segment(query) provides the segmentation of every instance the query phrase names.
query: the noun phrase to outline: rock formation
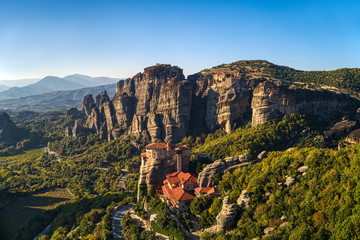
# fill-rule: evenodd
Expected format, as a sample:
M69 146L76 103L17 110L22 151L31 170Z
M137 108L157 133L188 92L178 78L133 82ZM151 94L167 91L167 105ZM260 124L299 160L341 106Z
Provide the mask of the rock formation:
M354 121L344 120L335 124L328 130L324 132L324 135L325 139L333 139L337 140L348 135L351 131L355 129L357 123Z
M244 120L244 115L249 111L250 103L249 101L250 93L243 78L239 76L199 73L188 77L192 82L194 87L193 106L194 114L192 114L192 124L194 127L202 127L206 126L207 130L212 131L219 126L223 128L227 132L229 132L237 125L235 124Z
M242 208L244 208L250 206L249 201L250 203L250 196L248 192L246 191L248 190L243 190L240 195L238 199L237 200L237 204Z
M216 185L213 178L215 174L221 174L221 175L226 171L231 169L232 170L242 167L247 165L249 161L249 156L245 154L241 154L243 155L233 157L229 157L224 160L226 161L218 160L217 160L213 163L209 164L199 173L198 178L198 183L199 187L208 187Z
M70 108L67 112L66 115L72 118L73 119L77 119L81 118L81 113L75 106L74 108Z
M143 138L148 141L166 140L167 141L179 142L185 137L188 132L189 126L192 91L192 86L190 82L186 80L181 69L175 66L159 64L158 65L146 68L143 73L139 73L132 78L118 83L114 99L110 100L109 96L104 92L96 97L96 103L91 95L85 97L82 104L82 112L86 117L86 127L93 129L97 132L102 139L113 139L119 137L121 131L128 127L128 133L139 138Z
M204 230L207 232L216 232L224 230L228 230L232 228L235 222L238 206L234 204L230 204L230 200L228 195L223 199L223 203L222 208L218 215L216 217L216 225L211 227L207 229Z
M286 176L285 184L288 188L289 187L295 184L297 181L295 177Z
M282 115L294 113L309 114L318 116L323 118L327 118L331 116L335 116L339 114L355 114L355 110L357 106L357 103L347 95L339 94L333 92L322 90L316 91L318 90L302 89L298 88L294 85L277 85L273 82L266 81L266 82L261 83L254 89L252 101L251 105L253 113L252 114L252 126L256 126L265 122L282 118Z
M191 153L191 149L185 146L175 146L169 143L151 143L145 147L146 150L147 151L141 154L141 160L139 182L139 188L142 183L146 183L147 187L147 191L150 195L154 195L157 190L161 190L161 186L163 185L163 180L165 180L166 175L175 172L186 172L188 171Z
M355 145L360 143L360 129L355 129L357 130L352 131L345 139L344 141L349 145Z
M118 82L115 95L112 99L104 92L94 98L90 95L85 96L82 103L81 112L84 117L84 127L95 130L102 139L115 139L125 132L149 142L154 142L161 140L177 143L190 134L197 135L213 131L219 127L229 133L233 129L248 122L252 116L252 125L256 126L271 120L281 119L284 114L298 113L315 115L324 118L334 118L348 113L354 117L359 106L358 101L346 95L324 90L299 89L296 85L285 84L279 80L273 79L269 81L264 78L256 78L255 71L251 81L237 72L214 68L189 76L187 80L179 67L163 64L159 64L144 69L144 73L138 73L134 77Z
M18 138L19 138L18 134L19 134L18 128L16 126L11 120L8 114L4 112L0 112L0 143L7 145L15 143Z

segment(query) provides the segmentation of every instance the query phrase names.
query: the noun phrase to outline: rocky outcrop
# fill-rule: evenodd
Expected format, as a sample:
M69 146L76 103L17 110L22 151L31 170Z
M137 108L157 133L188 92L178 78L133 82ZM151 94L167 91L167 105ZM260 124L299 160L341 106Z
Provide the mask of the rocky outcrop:
M122 130L128 129L128 133L135 136L152 142L160 140L179 142L185 137L188 132L189 126L192 91L192 86L190 82L186 80L181 69L175 66L160 64L146 68L143 73L139 73L132 78L124 81L120 81L117 85L115 96L111 101L106 91L96 97L96 103L91 95L86 96L83 101L82 110L87 119L85 125L89 128L94 129L102 139L111 139L119 137Z
M224 160L226 161L218 160L217 160L213 163L209 164L199 173L198 178L198 183L199 187L205 187L214 186L215 184L214 179L213 179L216 174L220 174L221 176L226 171L230 169L235 170L230 168L234 167L237 168L246 166L250 160L248 155L244 154L241 154L243 155L233 157L229 157Z
M310 170L308 166L302 166L298 168L297 171L303 174L304 173L305 173Z
M237 204L242 208L244 208L250 206L249 201L250 203L250 196L248 192L246 191L248 190L243 190L240 195L238 199L237 200Z
M218 215L216 217L216 225L211 227L207 229L204 230L207 232L215 232L227 230L231 229L234 225L237 213L238 206L234 204L230 204L230 200L228 195L223 199L223 203L222 208Z
M238 123L243 121L246 114L250 109L250 93L247 88L245 80L240 76L198 73L189 77L194 86L193 106L196 113L192 114L192 125L196 127L202 127L206 126L207 130L212 131L217 127L223 128L226 132L230 132L236 125Z
M259 162L260 162L267 157L268 153L267 151L263 151L259 154L258 155L256 161Z
M80 134L84 131L84 128L81 120L76 120L75 123L74 127L72 129L72 136L73 138L77 138L79 135Z
M298 113L315 115L327 119L346 114L352 115L352 119L356 117L356 109L360 106L357 101L346 95L324 90L316 90L304 88L299 88L295 85L284 84L281 80L272 79L270 82L253 72L251 80L243 76L238 72L227 69L216 69L206 70L190 76L186 80L180 67L163 64L145 68L143 73L138 73L134 77L118 82L115 95L112 99L104 92L94 98L89 94L83 99L81 111L84 116L84 127L95 130L102 139L112 139L117 138L125 131L131 135L149 142L154 142L160 140L177 143L190 134L195 135L213 131L219 127L229 133L237 126L245 124L252 118L252 125L256 126L271 120L281 119L284 114ZM338 135L329 131L328 136Z
M297 181L295 177L286 176L285 183L286 186L289 187L295 184Z
M4 112L0 112L0 143L7 145L15 143L19 137L19 135L18 137L19 131L15 124L12 122L8 114Z
M332 116L348 114L354 114L358 104L355 100L346 95L323 90L300 89L293 85L277 84L267 81L259 84L254 90L251 106L253 111L252 116L252 126L256 126L271 120L279 120L283 115L292 113L309 114L324 118L328 118Z
M71 117L71 119L78 119L82 117L81 112L82 111L79 111L75 106L74 108L70 108L66 113L66 116Z
M347 142L349 144L356 145L354 144L359 144L360 142L360 129L357 129L353 131L345 138L345 142Z
M324 135L325 139L329 140L333 139L337 140L348 135L351 131L355 129L357 122L355 121L344 120L335 124L328 130L324 132Z

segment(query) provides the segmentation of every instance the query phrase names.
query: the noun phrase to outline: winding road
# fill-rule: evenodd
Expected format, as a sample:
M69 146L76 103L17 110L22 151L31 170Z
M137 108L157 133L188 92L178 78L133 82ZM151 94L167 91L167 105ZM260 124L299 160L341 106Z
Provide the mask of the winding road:
M49 146L47 145L45 149L45 153L46 152L50 155L54 155L56 160L56 161L60 162L60 158L58 153L54 152L49 150Z
M113 240L120 240L124 239L121 230L122 232L121 220L123 216L130 212L133 206L133 204L131 204L117 210L113 213L112 224Z
M123 216L124 216L132 210L133 204L131 204L121 208L116 208L113 214L112 220L112 224L113 240L120 240L124 239L121 230L122 232L121 220ZM119 183L119 187L122 188L123 188L125 179L129 172L125 169L121 169L122 172L124 172L124 174L122 178L120 179Z

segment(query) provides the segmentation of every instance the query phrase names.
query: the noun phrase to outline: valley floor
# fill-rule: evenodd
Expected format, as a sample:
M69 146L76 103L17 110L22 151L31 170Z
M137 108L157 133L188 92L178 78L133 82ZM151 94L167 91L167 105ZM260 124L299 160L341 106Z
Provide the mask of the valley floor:
M73 195L65 188L57 188L50 190L32 194L18 199L18 200L7 207L4 211L0 213L0 239L13 239L15 236L15 234L20 228L23 225L30 219L36 215L48 210L54 209L68 200L72 199Z

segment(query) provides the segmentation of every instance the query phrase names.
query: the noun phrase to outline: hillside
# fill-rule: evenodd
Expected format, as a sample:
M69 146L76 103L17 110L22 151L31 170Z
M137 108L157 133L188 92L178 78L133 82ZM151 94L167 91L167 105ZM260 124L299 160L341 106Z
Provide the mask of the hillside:
M7 85L0 84L0 92L4 91L9 89L11 87L5 86Z
M237 170L232 173L225 174L219 184L223 196L229 195L232 202L235 203L243 190L247 190L250 197L249 207L243 208L238 212L236 223L228 234L206 234L201 237L205 240L216 239L247 239L260 238L264 235L264 231L269 232L264 239L359 239L360 228L359 224L360 216L358 211L360 204L358 197L360 186L356 172L360 169L358 158L360 150L359 145L339 151L318 149L314 148L294 149L290 151L278 152L273 152L260 163L251 164L246 168ZM285 185L288 175L296 181L290 184ZM300 167L308 167L308 171L304 174ZM206 209L202 215L211 210Z
M235 74L239 74L243 76L248 80L261 78L265 78L269 80L280 80L292 82L299 82L309 84L314 84L317 86L323 85L330 86L346 90L350 90L360 92L360 68L346 68L329 71L303 71L284 66L277 65L264 60L249 60L247 61L239 61L228 64L224 64L208 69L201 71L203 74L216 73Z
M0 100L0 109L6 110L17 111L23 110L42 111L66 110L72 107L80 107L82 99L85 95L91 94L96 95L103 91L107 91L110 94L115 94L116 84L110 84L108 85L100 86L88 88L83 88L74 90L62 91L58 91L37 95L5 100Z

